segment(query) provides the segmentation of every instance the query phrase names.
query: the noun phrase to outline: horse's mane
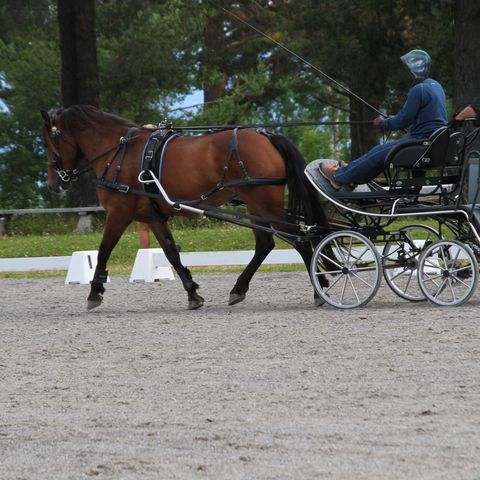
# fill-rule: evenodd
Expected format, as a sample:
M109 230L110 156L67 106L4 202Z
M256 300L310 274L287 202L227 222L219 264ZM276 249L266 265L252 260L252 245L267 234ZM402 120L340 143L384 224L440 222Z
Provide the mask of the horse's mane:
M67 130L71 131L79 129L80 130L93 126L111 126L112 124L120 126L131 127L136 127L136 124L128 120L116 115L104 112L94 106L88 105L74 105L61 110L61 121L63 125Z

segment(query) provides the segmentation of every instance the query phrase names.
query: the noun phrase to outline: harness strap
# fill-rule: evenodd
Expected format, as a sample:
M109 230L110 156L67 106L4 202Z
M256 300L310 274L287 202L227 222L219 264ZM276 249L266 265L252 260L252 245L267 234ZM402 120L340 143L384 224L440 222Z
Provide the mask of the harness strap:
M116 182L124 162L126 151L127 146L133 137L133 133L136 127L129 127L125 135L121 137L119 143L114 147L108 151L99 156L95 157L90 163L92 163L102 156L107 154L116 149L116 150L111 161L106 164L101 176L101 179L105 179L104 178L120 151L122 152L122 155L119 164L117 165L113 180L115 182Z
M195 201L197 202L204 201L208 199L213 194L226 188L232 188L242 186L277 185L286 185L288 180L278 178L262 177L256 178L248 177L244 179L239 179L226 182L220 183L215 186L209 191L201 196L200 200Z
M223 169L222 176L220 179L219 184L222 183L227 173L230 164L231 158L235 155L239 166L244 174L244 178L248 179L249 177L248 173L244 164L240 156L238 145L239 145L238 140L238 128L235 128L232 132L230 143L230 148L228 157Z
M256 222L271 223L293 227L294 224L276 219L270 219L231 210L223 209L209 205L200 204L201 200L188 201L179 199L173 199L176 203L171 207L180 209L180 205L186 205L197 206L208 213L208 216L222 220L232 221L218 215L218 214L229 215L235 217L244 218L256 221ZM146 197L152 200L158 200L162 199L162 195L132 188L127 185L112 182L105 179L98 179L96 182L97 187L110 189L120 193L137 195ZM286 179L265 178L251 178L248 185L285 185ZM168 216L163 215L162 211L157 211L161 220L167 220ZM153 202L156 207L157 205L155 202ZM241 181L237 180L235 183Z
M262 178L255 179L251 179L246 169L245 165L241 159L238 146L238 128L235 128L232 133L229 152L220 177L216 185L210 190L202 195L198 202L206 200L215 193L224 189L225 188L246 185L277 184L278 183L269 183L273 180L275 182L281 179L266 179L268 183L264 183ZM244 179L236 180L224 183L232 159L235 154L238 164L243 173Z
M110 189L125 194L130 193L136 195L157 199L161 199L162 195L159 193L147 192L149 191L135 189L127 185L119 183L104 178L100 178L95 181L96 187ZM284 185L288 182L286 179L263 177L259 178L252 178L235 180L224 183L223 188L230 188L247 185L251 186L272 185ZM178 199L176 203L193 204L199 203L202 199L190 201L190 200L183 201Z
M231 144L231 151L235 153L237 160L238 164L243 172L244 176L246 179L250 178L248 174L245 166L240 156L239 150L238 147L238 135L237 137L238 128L235 128L232 135Z

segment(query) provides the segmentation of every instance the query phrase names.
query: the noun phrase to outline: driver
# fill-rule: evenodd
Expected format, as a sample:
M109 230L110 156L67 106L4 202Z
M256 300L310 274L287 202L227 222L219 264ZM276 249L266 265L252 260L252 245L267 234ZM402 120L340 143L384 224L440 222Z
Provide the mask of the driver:
M400 58L402 62L412 77L415 83L409 90L406 101L401 111L395 116L388 118L377 117L374 121L374 125L382 129L395 131L410 128L409 136L404 138L378 145L360 157L345 166L338 164L328 165L324 163L320 163L320 172L330 183L334 189L338 190L344 185L355 185L367 183L372 180L383 171L386 156L397 144L411 140L427 139L434 131L448 124L447 118L446 99L444 91L440 83L433 79L428 77L431 64L431 59L428 53L422 50L412 50Z

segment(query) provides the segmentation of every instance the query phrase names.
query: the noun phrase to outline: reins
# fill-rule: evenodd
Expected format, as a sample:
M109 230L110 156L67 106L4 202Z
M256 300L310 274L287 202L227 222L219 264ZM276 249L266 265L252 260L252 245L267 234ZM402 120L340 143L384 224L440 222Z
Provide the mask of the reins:
M266 123L250 124L244 125L236 124L214 125L204 125L182 126L178 127L170 126L171 129L177 131L190 132L188 131L196 132L198 131L213 132L221 130L246 129L259 130L266 129L311 126L324 126L349 125L372 124L374 120L359 120L357 121L319 121L297 122Z

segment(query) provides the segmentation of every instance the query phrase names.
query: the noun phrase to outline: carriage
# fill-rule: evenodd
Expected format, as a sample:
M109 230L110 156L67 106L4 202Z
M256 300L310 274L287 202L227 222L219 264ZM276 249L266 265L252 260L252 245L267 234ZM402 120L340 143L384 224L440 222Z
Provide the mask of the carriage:
M315 249L311 264L311 276L317 292L327 303L340 308L351 308L364 305L374 297L383 277L392 291L401 298L414 302L428 300L437 305L459 305L467 301L475 290L478 279L478 259L480 255L480 209L477 205L478 187L469 204L466 200L467 192L466 186L469 159L478 152L465 153L467 148L477 137L479 128L471 128L469 133L457 125L439 128L428 140L412 140L398 145L387 155L382 178L352 191L347 189L334 190L319 172L318 161L308 165L305 174L318 193L333 207L335 214L331 223L334 231L322 239ZM327 278L328 282L319 283L318 278Z
M307 165L298 149L284 137L241 127L203 129L202 135L186 136L182 130L163 125L151 130L90 107L77 106L42 114L44 121L43 136L49 163L49 186L55 191L68 187L82 174L91 170L95 173L100 201L108 213L87 308L95 308L101 304L107 275L106 265L111 252L131 220L148 221L188 294L188 308L200 308L204 301L189 271L183 266L167 221L170 216L197 214L252 228L256 240L254 256L230 291L229 305L234 305L244 299L252 276L274 246L273 237L281 238L292 245L302 256L311 278L316 306L326 303L339 308L353 308L367 304L375 295L383 277L391 290L401 298L414 302L428 300L437 305L459 305L467 301L475 290L478 279L477 259L480 255L480 208L476 207L478 192L470 202L465 201L468 161L465 151L478 134L478 128L465 129L449 126L439 129L428 140L404 142L393 149L386 159L384 177L363 187L334 191L318 172L318 160ZM245 204L247 212L221 206L233 202ZM286 186L288 190L288 208L284 208L284 195Z

